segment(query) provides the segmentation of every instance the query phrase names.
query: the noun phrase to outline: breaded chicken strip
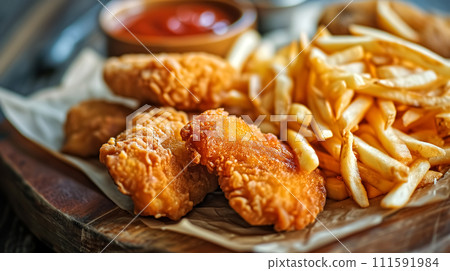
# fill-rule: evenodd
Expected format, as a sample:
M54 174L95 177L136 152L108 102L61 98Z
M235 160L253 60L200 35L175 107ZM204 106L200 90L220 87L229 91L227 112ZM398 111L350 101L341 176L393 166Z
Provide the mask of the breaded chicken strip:
M170 108L164 108L157 112L153 111L142 114L134 119L135 125L121 134L116 138L112 138L100 148L100 161L106 165L112 177L122 193L130 195L134 203L135 213L145 216L153 216L157 218L165 216L176 221L186 214L197 204L203 200L207 193L214 191L217 187L217 178L209 174L205 168L191 163L191 156L185 147L179 133L181 128L187 123L187 116L182 112L178 112Z
M86 157L97 156L99 152L99 148L111 137L117 135L125 129L127 115L131 114L133 110L120 104L107 102L100 100L87 100L71 108L68 112L64 127L65 137L65 143L62 148L62 152L82 157Z
M280 231L297 230L302 229L314 221L318 213L322 211L325 203L326 197L323 178L317 169L309 174L302 171L291 148L287 144L281 143L273 134L264 134L255 126L246 124L241 118L230 116L221 109L207 111L196 117L181 130L181 135L187 146L197 158L195 162L206 166L210 172L215 172L219 177L219 184L229 201L230 206L252 225L275 225L275 230Z
M157 105L171 106L181 110L204 110L219 107L232 87L236 76L236 71L231 65L220 57L203 53L193 53L177 54L156 54L156 58L151 55L128 55L108 59L104 67L104 80L113 92L118 95L135 98L142 102Z

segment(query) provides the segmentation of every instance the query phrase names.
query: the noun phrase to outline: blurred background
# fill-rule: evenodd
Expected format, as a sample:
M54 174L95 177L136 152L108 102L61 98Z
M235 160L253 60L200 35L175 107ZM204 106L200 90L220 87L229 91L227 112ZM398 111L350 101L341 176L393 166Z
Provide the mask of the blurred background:
M96 0L79 0L75 1L63 0L0 0L0 86L14 91L23 95L27 95L48 86L56 85L70 63L77 53L87 46L94 49L102 54L106 53L106 40L98 25L98 14L103 6ZM282 42L292 36L297 36L299 29L311 29L315 24L312 20L318 16L317 11L333 1L329 0L252 0L257 8L260 16L259 28L261 32ZM0 252L49 252L52 250L37 240L16 217L7 202L4 195L0 192ZM449 0L409 0L415 4L427 10L439 13L450 13ZM102 4L107 4L110 0L101 0ZM0 111L0 123L3 117ZM5 135L0 134L0 138Z

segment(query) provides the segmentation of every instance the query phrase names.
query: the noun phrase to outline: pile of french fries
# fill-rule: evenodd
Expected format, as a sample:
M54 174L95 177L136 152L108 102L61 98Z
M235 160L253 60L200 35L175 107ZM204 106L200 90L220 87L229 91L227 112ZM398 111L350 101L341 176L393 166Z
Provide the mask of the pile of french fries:
M383 195L381 206L387 208L400 208L406 204L416 189L435 182L441 178L450 164L450 65L450 61L414 43L375 29L354 25L349 36L333 36L323 27L311 42L305 35L276 52L270 42L253 43L254 47L242 56L247 61L234 61L244 74L249 74L248 87L248 98L258 114L283 116L275 121L267 117L260 126L263 131L277 134L281 139L285 138L297 155L301 168L309 172L319 167L325 174L328 199L341 200L351 197L361 207L369 207L369 199Z

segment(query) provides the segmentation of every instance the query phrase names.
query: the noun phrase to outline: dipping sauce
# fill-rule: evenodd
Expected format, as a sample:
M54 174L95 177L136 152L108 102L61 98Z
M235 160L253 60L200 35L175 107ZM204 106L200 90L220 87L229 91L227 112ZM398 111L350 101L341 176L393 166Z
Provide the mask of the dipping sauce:
M128 30L132 32L137 38L156 37L190 36L208 33L213 33L217 35L225 35L229 30L229 26L237 20L240 16L239 11L228 8L223 8L219 3L215 4L211 3L172 3L168 2L151 5L146 9L134 13L128 14L121 19L123 23L129 30L120 25L118 25L113 34L115 37L127 39L133 38Z

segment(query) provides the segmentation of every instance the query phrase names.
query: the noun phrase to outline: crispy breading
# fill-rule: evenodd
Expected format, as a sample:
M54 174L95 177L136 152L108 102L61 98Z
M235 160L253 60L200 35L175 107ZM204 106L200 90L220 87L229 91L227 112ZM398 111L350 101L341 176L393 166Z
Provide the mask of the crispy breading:
M114 93L123 96L135 98L144 103L149 103L155 105L171 106L181 110L206 110L220 106L227 93L232 87L237 76L234 68L222 58L204 53L189 53L181 54L171 53L169 54L157 54L156 58L151 55L125 55L121 57L108 59L104 67L104 80Z
M115 136L124 130L126 125L126 116L130 114L133 110L120 104L112 103L100 100L88 100L73 107L68 111L67 118L64 126L65 136L65 143L62 148L62 152L82 157L98 156L99 148L111 137Z
M155 114L154 110L137 116L134 120L134 126L122 133L116 138L112 138L100 148L100 161L106 165L111 175L121 192L131 196L134 203L135 213L145 216L153 216L157 218L165 216L176 221L189 212L197 204L203 200L207 193L214 191L217 187L217 178L207 172L205 168L191 163L191 155L185 147L179 133L181 128L187 123L187 115L183 112L178 112L170 108L163 108Z
M277 231L297 230L302 229L314 221L318 213L322 211L325 203L326 197L323 178L317 169L309 174L301 170L295 155L289 146L281 142L272 134L263 134L256 126L247 124L240 118L230 116L221 109L207 111L196 117L181 130L181 135L187 146L196 158L195 162L206 166L210 172L215 172L219 177L219 184L229 202L230 206L252 225L270 225L274 224Z

